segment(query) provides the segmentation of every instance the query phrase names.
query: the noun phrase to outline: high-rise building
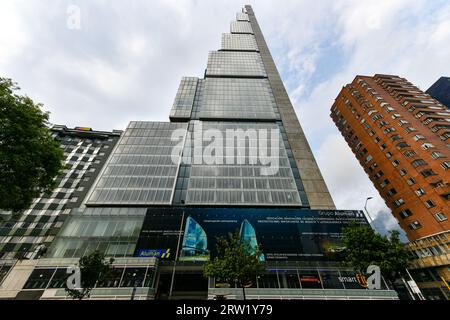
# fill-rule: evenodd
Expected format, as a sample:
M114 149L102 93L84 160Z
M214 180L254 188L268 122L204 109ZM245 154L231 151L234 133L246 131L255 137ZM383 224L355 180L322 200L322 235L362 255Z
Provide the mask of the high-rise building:
M448 108L450 108L450 77L441 77L425 92L428 94L433 98L437 100L447 107Z
M119 138L122 131L115 130L111 132L96 131L86 127L78 127L71 129L61 125L54 125L51 129L53 138L59 141L64 152L65 160L65 167L62 174L55 179L56 186L50 194L44 194L39 198L35 199L30 207L19 215L8 215L6 221L0 224L0 271L4 276L17 259L33 259L45 252L55 237L72 208L78 208Z
M96 249L114 258L115 277L98 282L92 293L91 298L129 299L132 293L136 299L168 298L210 298L224 294L231 298L241 298L242 288L228 288L216 278L205 279L202 272L204 263L214 256L217 237L237 230L242 240L262 247L261 261L265 262L266 270L249 284L246 296L264 298L336 298L396 299L398 295L383 284L381 290L366 290L364 279L342 263L342 228L352 222L368 224L361 211L336 210L332 200L271 56L251 7L247 5L231 24L231 32L223 35L221 50L210 52L204 78L188 77L182 79L170 115L171 122L153 122L133 121L127 127L80 206L73 209L44 257L18 263L4 280L8 297L30 297L45 299L63 299L67 296L64 287L67 267Z
M376 188L411 241L409 247L414 260L412 267L415 274L426 274L426 276L416 276L425 295L431 298L448 298L449 264L449 208L448 203L450 195L449 180L450 156L448 142L450 135L450 111L438 101L421 91L405 79L397 76L377 74L373 77L358 76L342 89L331 109L331 117Z

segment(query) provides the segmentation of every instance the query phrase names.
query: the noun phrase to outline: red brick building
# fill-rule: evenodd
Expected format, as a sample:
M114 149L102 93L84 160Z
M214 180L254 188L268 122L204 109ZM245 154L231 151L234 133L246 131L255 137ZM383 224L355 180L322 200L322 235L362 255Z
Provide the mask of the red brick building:
M352 83L345 86L341 91L331 109L331 117L378 191L409 238L411 252L417 260L413 264L417 270L432 267L426 273L433 272L427 279L437 285L430 285L430 289L441 290L430 292L429 297L448 297L448 282L450 278L449 265L449 243L450 239L449 204L450 192L449 179L450 157L449 143L450 139L450 110L403 78L389 75L375 75L374 77L357 76ZM431 257L431 261L424 264L423 260Z

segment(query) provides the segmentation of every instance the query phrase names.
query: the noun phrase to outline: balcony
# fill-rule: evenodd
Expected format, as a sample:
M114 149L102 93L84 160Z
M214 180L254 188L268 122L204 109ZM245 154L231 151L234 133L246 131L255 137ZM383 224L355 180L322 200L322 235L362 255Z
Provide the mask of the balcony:
M321 300L398 300L398 297L395 291L391 290L345 289L288 289L266 288L246 288L245 293L247 299L280 299ZM228 300L243 299L243 292L242 288L209 288L208 293L208 299L213 299L217 296L223 296Z
M448 265L450 264L450 253L446 253L448 254L443 254L438 256L434 256L424 257L419 259L413 260L410 264L410 268L415 269L419 269L433 267L437 267L441 266Z
M441 136L445 134L446 133L450 132L450 123L446 122L448 121L443 122L439 121L441 122L434 122L432 126L431 127L431 131Z
M441 185L439 186L435 189L438 194L442 197L446 199L450 196L450 185L448 184L444 185Z
M450 121L450 117L445 115L437 115L436 113L432 113L428 112L429 113L426 113L421 117L423 121L423 123L427 125L432 122L435 122L441 124L446 125L450 124L449 119Z

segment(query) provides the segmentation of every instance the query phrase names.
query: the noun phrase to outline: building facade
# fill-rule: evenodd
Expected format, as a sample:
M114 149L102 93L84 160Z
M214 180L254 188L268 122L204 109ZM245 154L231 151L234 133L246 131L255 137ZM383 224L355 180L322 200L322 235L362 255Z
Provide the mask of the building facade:
M410 241L410 251L415 260L412 265L416 274L426 267L425 273L433 272L433 284L420 282L425 294L429 297L448 298L449 264L449 255L448 238L450 224L448 218L450 213L448 203L450 194L449 181L450 155L448 145L450 134L450 113L446 107L403 78L390 75L376 75L372 77L364 76L357 76L352 83L345 86L341 91L331 109L331 117L367 174L401 226L405 231Z
M16 298L31 297L38 299L65 299L67 295L64 289L67 267L96 249L115 259L116 276L98 283L92 294L92 299L129 299L133 291L135 299L151 299L212 298L218 295L226 295L232 299L241 297L242 289L226 287L212 278L203 278L203 264L215 255L216 237L237 231L243 241L261 245L266 269L247 289L247 298L332 299L397 299L397 295L383 281L381 290L368 290L364 278L342 264L342 228L353 222L368 224L361 211L336 210L332 200L271 56L251 6L246 6L231 24L230 33L223 34L221 50L209 52L204 78L186 77L182 79L170 113L170 122L130 122L81 204L73 209L46 253L41 259L23 261L14 268L4 282L4 297Z
M433 98L437 100L448 108L450 108L450 77L441 77L425 92L428 94Z
M94 131L90 128L82 127L70 128L60 125L56 125L51 128L53 138L59 141L64 152L65 160L65 167L63 173L56 178L56 188L49 194L44 194L39 198L35 199L29 209L25 210L20 216L10 216L0 224L0 274L6 275L10 268L19 260L37 258L46 251L60 229L72 208L78 208L119 138L122 131L105 132L101 131Z

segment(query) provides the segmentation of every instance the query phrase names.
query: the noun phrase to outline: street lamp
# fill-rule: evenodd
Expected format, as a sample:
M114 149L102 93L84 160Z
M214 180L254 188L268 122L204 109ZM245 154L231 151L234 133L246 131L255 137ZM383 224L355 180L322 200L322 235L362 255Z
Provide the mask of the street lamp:
M373 220L370 215L367 209L367 202L372 199L374 198L372 197L367 197L365 203L364 208L366 213L369 218L369 222L373 222Z
M132 278L133 276L134 281L134 285L131 296L131 300L133 300L135 299L135 295L137 290L137 287L141 287L142 285L142 284L140 276L137 276L137 273L133 273Z

